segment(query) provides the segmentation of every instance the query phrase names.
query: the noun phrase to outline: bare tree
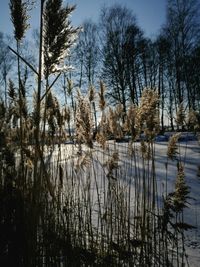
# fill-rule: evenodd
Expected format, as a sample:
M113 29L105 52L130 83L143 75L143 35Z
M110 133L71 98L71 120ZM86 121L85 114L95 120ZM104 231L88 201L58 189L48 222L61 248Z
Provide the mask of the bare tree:
M173 100L171 96L170 98L171 91L169 92L170 87L167 87L167 78L171 79L170 78L167 72L167 69L169 65L168 63L169 61L170 48L170 44L166 37L161 34L162 35L159 35L155 43L157 54L158 74L158 78L157 76L158 81L158 85L157 85L160 98L160 110L161 126L161 130L164 131L165 119L165 108L166 110L168 105L169 109L169 114L171 114L170 118L171 124L172 129L173 127L173 111L172 113L173 107Z
M0 35L0 76L2 80L0 81L4 83L4 100L5 106L6 108L8 103L7 98L7 89L8 91L7 85L8 75L12 68L13 60L13 56L8 48L7 44L8 40L7 41L5 37L1 32Z
M196 45L199 38L199 33L200 25L198 19L199 5L198 1L194 0L190 0L186 1L182 0L168 0L167 15L167 21L165 29L167 39L171 41L171 57L173 60L174 70L174 76L176 80L175 84L175 88L177 103L178 106L185 100L190 108L192 106L191 99L191 88L188 82L187 62L187 58L190 54L192 50Z
M103 68L103 77L108 86L107 95L109 96L111 103L115 103L122 104L124 113L125 115L128 102L138 103L138 98L141 94L142 86L139 86L138 80L141 78L141 69L140 65L141 61L140 57L141 53L141 43L144 39L142 31L138 26L135 17L130 10L119 5L115 5L106 9L102 9L101 14L101 20L100 24L102 29L101 39L103 40L102 46Z
M78 84L80 88L85 84L88 89L92 84L92 86L96 83L97 72L99 64L99 58L100 60L99 53L98 34L97 25L91 20L85 20L82 26L82 30L79 35L79 40L78 38L77 44L74 50L74 57L79 75L79 80Z

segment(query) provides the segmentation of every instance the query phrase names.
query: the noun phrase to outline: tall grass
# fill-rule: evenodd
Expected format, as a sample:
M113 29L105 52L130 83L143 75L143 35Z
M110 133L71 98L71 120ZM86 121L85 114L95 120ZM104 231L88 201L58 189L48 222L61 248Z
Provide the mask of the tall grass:
M115 108L107 108L104 83L100 83L98 106L101 113L101 120L97 128L97 118L93 115L96 109L94 91L90 88L89 96L84 97L78 91L76 101L76 109L71 110L66 106L62 109L58 100L52 91L53 85L49 85L49 77L55 65L59 63L60 55L64 48L59 42L57 50L52 39L57 29L52 33L48 23L48 14L53 15L54 10L51 5L54 2L58 4L57 13L67 15L72 9L60 9L59 1L49 1L45 7L41 0L41 27L39 57L38 86L32 104L34 110L23 113L22 98L20 68L18 68L19 87L17 92L11 81L9 91L10 102L7 108L2 101L0 105L0 132L1 136L0 149L0 233L1 239L0 260L1 266L182 266L186 260L184 241L184 230L192 227L183 221L183 212L186 205L189 189L185 182L183 161L177 155L177 148L178 135L173 136L169 142L167 153L166 173L171 160L177 161L177 174L174 192L167 193L167 177L165 188L166 192L159 198L160 193L158 188L154 139L159 131L158 95L154 90L144 89L139 106L131 106L125 115L120 105ZM75 118L75 136L69 129L69 135L64 131L74 123L69 118ZM42 96L43 62L45 66L45 78L46 84ZM43 41L47 50L51 51L51 57L47 54L43 55ZM118 143L128 135L130 136L129 143ZM145 133L145 140L137 141L142 133ZM72 144L64 144L67 138L75 142ZM18 60L18 67L22 60L17 50ZM59 40L66 41L66 35ZM46 19L44 23L43 13ZM69 46L67 42L65 49ZM94 128L97 132L93 133Z
M103 110L102 120L96 136L97 141L93 140L91 131L93 127L91 115L91 107L88 100L82 97L79 92L77 103L76 123L77 137L77 144L64 145L62 133L64 123L56 124L56 132L60 134L55 138L50 124L48 128L49 136L44 138L49 141L42 142L43 152L43 163L39 157L38 162L43 165L38 174L39 185L34 185L34 146L27 143L23 151L24 155L23 160L25 175L25 183L21 184L21 158L19 152L21 148L15 141L15 130L10 128L11 120L6 122L8 114L2 102L1 107L1 134L5 134L1 147L1 219L2 252L1 257L1 263L20 266L136 266L181 266L185 261L184 230L190 228L183 220L183 210L186 204L189 190L184 180L184 170L182 162L177 156L178 149L177 142L179 135L172 136L169 142L167 153L169 166L171 160L177 160L177 175L174 192L164 194L162 200L158 199L159 194L157 185L154 138L157 132L158 120L148 116L150 112L157 117L156 106L150 104L149 109L142 113L143 103L136 107L130 107L124 126L119 115L119 107L114 110L110 110L108 114ZM143 92L149 103L152 97L157 103L157 96L152 90L148 90ZM122 132L131 134L129 143L120 143L116 140L123 137ZM146 139L139 142L135 142L141 131L146 131ZM49 108L55 111L50 104L45 115L48 122ZM114 139L108 141L110 134Z

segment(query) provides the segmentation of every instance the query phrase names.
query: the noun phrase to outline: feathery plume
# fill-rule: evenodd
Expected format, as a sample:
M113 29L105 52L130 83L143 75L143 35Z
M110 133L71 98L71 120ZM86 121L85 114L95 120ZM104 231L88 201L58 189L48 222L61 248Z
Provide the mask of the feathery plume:
M178 154L177 149L178 149L177 144L177 142L181 135L181 133L175 133L175 134L171 136L168 144L167 151L167 156L171 159L173 160L176 159L176 155Z
M190 191L189 192L189 188L187 185L185 181L185 177L184 168L182 164L183 163L178 163L177 166L178 171L175 184L175 191L173 199L174 203L174 207L176 212L180 212L182 211L185 206L186 208L187 197Z
M148 144L149 143L142 140L140 144L141 146L141 152L144 159L149 160L151 157L151 152L150 148Z
M119 155L117 151L116 152L112 152L114 153L112 154L110 159L106 162L106 164L108 171L107 177L112 177L113 179L113 170L117 169L119 165L118 164L119 159Z
M187 118L187 124L190 129L195 130L199 129L200 128L199 121L199 114L198 112L191 109L190 108Z
M43 33L44 39L44 73L46 78L52 73L59 70L59 72L66 68L64 64L64 59L69 53L69 49L75 41L77 34L79 30L78 28L74 28L70 25L70 21L68 19L69 14L75 9L75 6L62 7L62 0L47 0L44 11L44 35Z
M109 128L110 133L116 138L118 139L122 138L123 134L122 127L120 124L120 118L117 113L113 109L109 108L108 122Z
M89 96L88 97L90 102L93 102L95 97L95 90L93 86L91 85L90 84L89 91Z
M178 126L183 126L185 121L185 115L183 103L180 103L179 108L178 106L178 110L176 116L176 122Z
M11 19L14 26L14 34L15 38L18 42L22 40L24 37L25 33L29 26L28 21L29 18L27 14L28 10L28 3L27 1L17 0L10 0L10 5L9 3L11 15Z
M91 108L88 100L82 96L80 92L78 92L77 100L78 100L76 116L76 132L77 138L80 143L86 143L91 149L93 146L93 141L92 143L93 135L93 123L91 113Z
M149 89L145 89L142 94L141 101L140 105L137 110L136 123L136 128L142 130L143 130L147 137L151 139L159 132L159 112L158 107L159 97L157 92L153 90Z
M105 86L102 81L100 81L100 85L99 100L99 107L102 112L105 108L106 106L105 95L104 97L105 91Z
M128 110L127 113L127 114L124 125L124 130L129 134L131 134L132 140L136 140L134 139L136 138L138 134L138 130L136 126L137 107L133 105L131 105Z
M9 81L8 94L11 100L15 100L16 96L16 91L15 93L16 89L14 85L14 84L10 78Z
M104 149L107 147L106 142L108 137L109 131L109 126L108 121L105 115L102 115L101 121L100 122L98 131L96 136L96 140L102 147Z

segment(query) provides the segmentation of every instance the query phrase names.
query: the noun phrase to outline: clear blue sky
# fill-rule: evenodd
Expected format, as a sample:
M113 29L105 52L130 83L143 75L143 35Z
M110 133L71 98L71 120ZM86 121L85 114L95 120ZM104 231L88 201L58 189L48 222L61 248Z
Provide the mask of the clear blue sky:
M152 37L157 34L161 26L165 22L166 10L166 4L167 0L106 0L64 0L65 3L76 4L76 9L72 15L71 19L73 25L81 25L82 21L87 18L90 18L97 21L99 16L99 11L103 5L109 6L115 3L118 3L124 5L128 8L133 11L136 16L138 24L144 31L145 35L149 37ZM0 31L6 33L11 34L13 30L12 25L10 18L10 12L8 6L9 0L0 0ZM33 29L37 27L39 20L39 11L37 7L31 13L32 18L31 21L31 28ZM40 1L41 0L36 0L36 7ZM29 32L30 37L31 32Z

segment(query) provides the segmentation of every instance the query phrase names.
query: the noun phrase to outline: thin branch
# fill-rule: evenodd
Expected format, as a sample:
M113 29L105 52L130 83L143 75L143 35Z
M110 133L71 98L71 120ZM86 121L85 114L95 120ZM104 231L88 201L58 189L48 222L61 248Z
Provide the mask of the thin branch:
M14 50L9 46L7 47L17 56L32 70L38 77L39 74L38 73L30 63L29 63L21 56Z
M51 84L41 98L40 100L41 102L48 93L58 79L60 77L61 73L62 72L60 72Z

